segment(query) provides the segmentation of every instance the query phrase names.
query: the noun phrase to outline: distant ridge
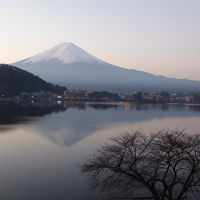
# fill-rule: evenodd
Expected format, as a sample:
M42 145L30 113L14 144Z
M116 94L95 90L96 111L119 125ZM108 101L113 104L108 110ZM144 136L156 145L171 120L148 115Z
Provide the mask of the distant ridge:
M34 75L29 72L23 70L13 66L4 64L0 64L0 93L9 96L13 96L18 94L22 92L37 92L41 91L48 92L46 91L51 92L59 94L63 93L63 91L67 88L63 87L62 87L49 83Z
M88 53L79 47L72 43L62 43L50 49L36 55L13 64L14 65L20 68L31 72L39 76L45 80L58 84L64 85L69 88L76 89L101 90L122 91L194 91L200 91L200 81L195 81L183 79L169 78L162 76L157 76L150 73L145 72L132 69L128 69L112 65L103 61Z

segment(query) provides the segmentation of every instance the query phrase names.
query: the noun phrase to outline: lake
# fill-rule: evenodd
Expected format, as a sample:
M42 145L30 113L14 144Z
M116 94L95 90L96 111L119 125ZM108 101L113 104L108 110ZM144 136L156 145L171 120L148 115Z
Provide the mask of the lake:
M195 133L200 133L200 106L171 104L155 105L137 105L129 103L67 103L59 105L14 105L0 104L0 199L5 200L62 200L66 199L73 200L88 200L97 199L91 190L89 189L87 177L80 173L79 165L92 155L99 146L109 142L109 139L123 132L128 132L140 130L148 134L152 132L167 129L184 129L192 134Z

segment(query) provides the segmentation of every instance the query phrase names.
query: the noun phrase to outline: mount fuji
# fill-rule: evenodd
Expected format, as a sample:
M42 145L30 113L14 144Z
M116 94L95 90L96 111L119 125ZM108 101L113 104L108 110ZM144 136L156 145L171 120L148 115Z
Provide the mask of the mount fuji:
M36 55L32 57L11 64L39 76L47 81L66 86L69 88L77 89L98 90L127 91L132 91L134 90L141 91L200 91L200 81L195 81L183 79L167 78L168 77L154 75L149 73L132 69L128 69L112 65L101 60L88 53L74 44L70 43L62 43L50 49Z

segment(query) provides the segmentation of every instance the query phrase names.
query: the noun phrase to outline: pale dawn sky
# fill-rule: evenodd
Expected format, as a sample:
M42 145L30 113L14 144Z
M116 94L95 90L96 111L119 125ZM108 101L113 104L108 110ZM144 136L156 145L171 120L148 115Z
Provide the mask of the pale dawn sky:
M184 78L200 80L200 0L0 0L0 63L12 63L31 56L56 45L63 42L72 42L88 52L101 59L112 64L128 68L132 68L144 71L171 77Z

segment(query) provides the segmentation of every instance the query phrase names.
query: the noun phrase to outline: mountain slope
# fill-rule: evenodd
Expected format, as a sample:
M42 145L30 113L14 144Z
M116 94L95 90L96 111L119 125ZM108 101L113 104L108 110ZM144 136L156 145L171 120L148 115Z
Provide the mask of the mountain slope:
M18 94L22 92L30 92L47 91L57 93L59 94L64 92L63 91L67 88L58 86L47 82L32 74L28 72L13 66L8 65L0 64L0 92L1 94L5 94L9 96L12 96Z
M38 75L46 80L59 84L66 85L71 88L90 89L112 90L119 91L131 91L136 90L151 91L155 90L178 91L200 91L200 82L182 79L169 78L162 76L158 76L148 73L132 69L127 69L112 65L105 62L91 55L75 45L71 43L64 43L34 56L18 62L14 63L14 65Z

